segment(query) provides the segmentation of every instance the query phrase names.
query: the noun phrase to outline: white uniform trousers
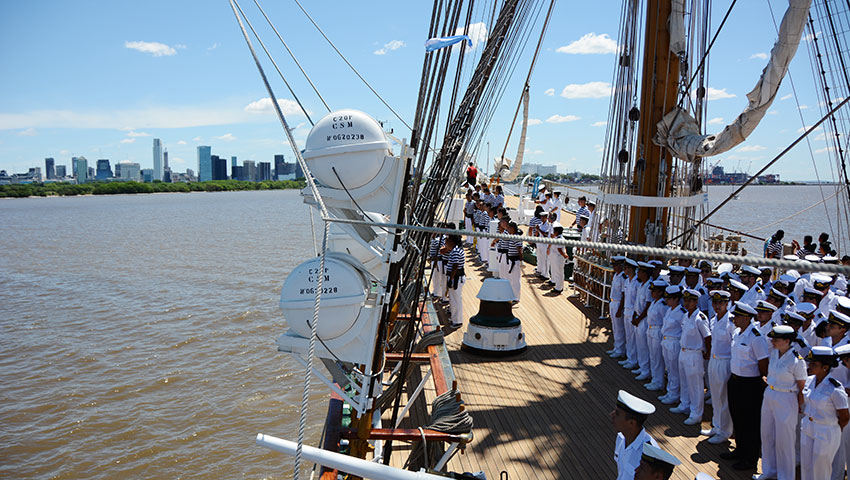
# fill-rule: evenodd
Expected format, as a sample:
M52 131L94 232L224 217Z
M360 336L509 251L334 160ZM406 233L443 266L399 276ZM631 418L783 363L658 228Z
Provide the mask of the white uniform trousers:
M636 328L635 326L635 341L640 371L641 375L648 375L651 373L650 366L650 359L647 335L648 329L648 325L645 317Z
M728 438L730 437L733 431L731 416L729 410L727 391L727 383L731 375L729 358L719 358L712 355L708 365L708 374L709 388L711 393L713 413L712 420L712 428L717 435Z
M635 333L636 327L631 322L633 315L633 311L629 308L625 308L624 311L623 322L625 334L626 350L627 358L630 363L638 364L638 359L635 341Z
M653 384L663 386L664 384L664 362L661 344L662 339L660 326L649 326L647 332L647 341L649 350L651 379Z
M840 442L841 430L838 425L824 425L815 423L804 417L801 427L801 480L822 480L830 478L833 458L838 450Z
M554 282L553 278L555 269L554 264L556 261L556 257L561 257L557 253L556 246L552 245L550 253L548 255L547 262L547 266L549 270L547 277ZM561 275L563 275L563 265L561 265Z
M460 277L458 284L456 289L448 288L449 305L451 312L451 316L450 320L453 325L463 325L463 308L462 295L463 285L465 282L465 277Z
M481 261L486 262L488 257L489 249L489 243L486 238L481 237L476 239L477 241L477 249L479 257ZM478 231L483 231L482 229Z
M662 350L664 358L664 362L667 373L667 395L676 399L680 399L679 364L679 354L681 350L679 337L664 339L662 336Z
M537 243L536 244L537 264L536 271L541 275L548 278L548 255L546 251L549 244Z
M468 231L473 231L473 227L472 218L464 217L464 229ZM474 243L475 237L467 235L464 243L470 244ZM479 239L478 241L480 244L483 239Z
M832 463L832 479L844 479L844 473L848 463L850 463L850 436L850 428L845 427L842 431L839 446Z
M499 278L504 279L508 279L508 275L509 263L507 259L507 253L497 253L499 266Z
M762 471L765 476L782 480L795 480L795 436L798 407L797 396L796 392L782 392L768 387L765 391L761 412L761 431Z
M437 261L432 269L432 279L431 283L432 289L432 295L441 299L445 297L445 293L446 279L441 261Z
M680 405L690 409L689 418L702 418L704 411L704 366L702 352L701 350L687 349L681 349L679 356Z
M623 316L616 316L617 312L620 306L620 302L611 302L609 305L609 309L612 326L613 342L615 353L619 356L625 353L625 328L623 324Z
M491 247L488 256L488 269L492 274L494 278L502 278L500 274L501 269L500 262L501 255L495 249Z
M520 301L521 285L522 262L523 261L519 260L515 262L508 261L507 274L507 278L509 279L516 301Z
M564 265L566 259L562 256L556 253L551 260L552 274L551 279L554 284L554 290L558 292L562 291L564 287Z

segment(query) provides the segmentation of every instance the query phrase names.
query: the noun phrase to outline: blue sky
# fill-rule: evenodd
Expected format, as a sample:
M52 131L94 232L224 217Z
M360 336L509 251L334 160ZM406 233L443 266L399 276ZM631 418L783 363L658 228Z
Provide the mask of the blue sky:
M17 2L7 4L0 22L0 92L0 168L15 172L42 165L44 157L53 156L58 164L69 165L71 156L137 161L145 168L152 166L152 137L161 138L169 152L172 170L196 169L196 145L211 145L215 154L269 162L277 152L293 157L266 94L227 1L187 1ZM609 99L604 83L610 83L616 57L609 53L567 53L584 51L605 52L615 43L621 0L571 2L559 1L531 85L531 105L526 162L557 164L560 171L599 172ZM413 117L431 7L426 1L304 2L306 8L354 65L409 123ZM746 106L746 94L758 79L776 35L765 0L738 2L711 56L709 87L718 92L709 103L710 130L719 130ZM388 123L398 137L409 137L403 126L340 61L291 0L261 3L332 107L360 109ZM791 142L802 125L787 77L770 112L745 144L717 159L729 170L756 170ZM243 0L242 5L315 120L326 112L251 2ZM492 157L501 152L531 56L532 39L488 133ZM820 119L805 43L791 65L806 125ZM789 180L814 180L815 170L805 141L770 170ZM832 179L825 141L812 138L812 148L821 179ZM287 111L299 142L309 133L309 123L289 102ZM265 65L279 99L292 99L270 65ZM718 24L729 2L715 2L714 25ZM788 2L772 0L774 11L780 16ZM515 138L508 150L508 157L516 155Z

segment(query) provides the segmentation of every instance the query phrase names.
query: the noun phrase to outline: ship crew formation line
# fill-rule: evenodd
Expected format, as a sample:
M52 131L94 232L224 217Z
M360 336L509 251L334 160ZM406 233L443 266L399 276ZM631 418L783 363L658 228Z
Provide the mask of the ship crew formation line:
M454 373L475 422L474 443L448 464L455 470L484 470L489 477L504 469L520 478L663 478L634 476L644 452L635 442L641 434L677 461L669 463L673 478L693 478L700 473L715 478L798 478L828 478L834 467L843 477L846 462L840 433L847 421L846 363L850 365L850 308L845 274L821 271L841 269L835 256L801 258L791 254L776 262L784 268L756 267L757 257L739 258L737 264L678 258L695 252L669 252L663 257L612 255L613 276L606 303L610 315L599 320L598 310L587 307L588 295L568 285L561 295L550 281L553 271L519 261L513 266L521 271L521 302L513 302L513 315L521 319L527 348L522 354L502 357L467 351L456 317L459 306L468 320L474 314L482 286L505 273L497 264L511 257L494 249L486 258L479 246L499 243L471 234L463 258L459 256L461 236L446 235L448 247L432 248L431 294L444 327L446 338ZM620 401L624 394L641 406L625 415L635 423L618 419L629 403ZM519 198L504 199L508 212L518 215ZM493 221L513 234L512 219ZM583 215L558 209L557 214L570 219ZM818 440L837 432L831 443ZM460 290L460 305L450 297ZM435 234L433 246L442 243L441 235ZM456 279L458 268L464 272L463 280ZM540 225L539 214L528 223ZM540 243L537 252L552 250ZM438 279L442 268L449 281Z

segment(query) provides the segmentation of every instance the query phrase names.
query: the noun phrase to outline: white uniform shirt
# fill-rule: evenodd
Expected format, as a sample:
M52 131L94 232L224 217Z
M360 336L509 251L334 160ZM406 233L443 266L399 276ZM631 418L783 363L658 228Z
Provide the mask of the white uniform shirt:
M659 299L654 301L650 305L646 319L649 327L652 328L660 328L663 324L663 319L669 308L664 301L664 299Z
M625 439L622 433L618 433L615 446L614 459L617 464L618 470L617 480L632 480L636 469L640 463L644 444L649 443L654 446L658 446L655 440L643 428L632 443L627 446L625 444Z
M838 297L830 290L824 295L818 305L818 312L824 316L828 318L829 311L835 308L835 304L837 303Z
M815 375L807 377L803 393L805 398L804 417L813 422L820 424L838 426L837 410L848 409L848 396L845 390L839 381L834 379L831 375L827 375L819 384L815 385Z
M749 305L755 307L759 300L764 300L766 296L761 288L756 284L746 292L745 292L740 301Z
M780 357L778 349L771 349L767 379L768 388L773 388L783 391L791 390L797 392L797 381L806 379L807 375L807 370L805 362L792 347Z
M711 335L708 325L708 321L705 315L696 308L692 314L684 314L682 324L682 332L680 340L680 346L684 349L704 351L704 338Z
M728 311L724 316L718 319L716 316L712 319L711 326L711 335L712 339L711 344L711 352L713 358L722 359L729 359L731 355L731 348L732 336L736 329L734 325L729 319Z
M652 281L648 280L641 284L638 280L637 287L633 308L636 316L641 314L645 310L647 306L647 301L651 301L651 297L650 288L651 282Z
M625 284L626 280L625 273L621 271L620 273L613 275L610 293L610 300L612 304L619 304L623 299Z
M765 336L770 332L772 331L773 327L777 325L776 323L775 323L771 320L770 320L763 325L756 323L756 327L761 335ZM770 342L768 342L769 346L771 346Z
M816 323L813 319L808 328L801 327L800 335L802 335L811 347L820 345L820 338L816 334L815 327L816 329Z
M732 374L743 377L757 377L761 375L758 366L758 361L769 357L769 353L768 346L765 337L760 334L755 328L755 324L751 322L742 332L738 328L732 338L730 368Z
M812 347L810 343L798 332L796 341L792 345L792 347L798 354L804 358L806 358L810 352Z
M678 339L681 337L682 329L682 321L687 312L681 306L677 306L668 310L663 319L662 333L663 339L667 339L667 337Z
M636 276L630 280L626 276L626 282L624 290L624 310L626 315L628 315L630 310L634 307L636 294L639 284ZM631 318L627 318L626 321L631 321Z

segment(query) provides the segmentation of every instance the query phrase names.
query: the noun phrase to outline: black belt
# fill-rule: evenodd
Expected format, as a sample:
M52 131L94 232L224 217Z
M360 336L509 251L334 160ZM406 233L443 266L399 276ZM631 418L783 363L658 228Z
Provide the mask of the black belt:
M511 273L514 267L514 266L517 262L522 260L522 256L507 256L508 260L510 263L509 273Z
M506 254L508 253L508 249L498 249L497 247L497 252L500 254Z
M748 381L757 381L761 382L763 377L759 376L740 376L733 373L729 375L732 377L739 379L737 380Z
M460 278L465 276L465 272L463 268L461 268L457 270L457 274L450 279L449 286L451 289L455 290L457 289Z

